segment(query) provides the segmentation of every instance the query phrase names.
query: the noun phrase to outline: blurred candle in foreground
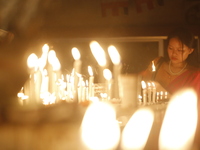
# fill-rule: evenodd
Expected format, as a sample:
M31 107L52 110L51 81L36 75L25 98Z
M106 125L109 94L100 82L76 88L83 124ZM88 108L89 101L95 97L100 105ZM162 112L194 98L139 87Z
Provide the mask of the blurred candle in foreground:
M116 113L113 107L108 103L98 101L90 104L85 113L81 126L81 137L84 144L88 149L95 150L115 150L118 145L120 137L120 129L116 119Z
M88 84L89 90L89 98L94 96L93 93L94 93L93 90L94 79L93 72L91 66L88 66L88 72L90 76L89 79L89 86Z
M103 70L105 69L107 61L106 59L106 55L105 52L98 42L94 41L90 42L90 47L91 51L97 62L100 66L99 70L100 69L99 75L98 79L99 77L99 83L104 83L105 79L104 81L103 74Z
M176 93L171 99L168 105L162 125L159 138L159 149L162 150L190 150L192 149L194 137L197 125L197 114L198 116L197 107L197 96L193 89L186 89Z
M77 89L78 91L77 87L78 89L78 78L77 73L79 73L80 75L81 69L81 65L82 63L80 59L81 56L79 50L75 47L73 48L72 49L72 55L75 61L74 62L74 66L73 64L74 70L74 75L73 73L74 79L74 87L73 94L74 92L73 96L74 94L74 100L77 101L78 101L78 94Z
M112 62L113 62L114 66L113 67L113 75L114 73L113 77L114 79L113 86L114 84L113 88L114 86L113 91L113 98L117 98L118 100L119 96L119 90L118 81L119 75L121 72L121 63L120 65L121 60L120 56L116 48L114 48L116 47L112 45L108 47L108 52Z
M112 80L111 81L112 77L112 74L110 70L108 69L104 69L103 72L104 78L105 78L107 82L106 83L107 99L110 100L111 96L111 92Z
M147 102L147 87L145 81L141 81L142 91L142 100L145 105Z
M122 150L143 150L145 146L151 130L153 124L154 118L153 110L145 108L141 108L134 113L126 125L122 133L122 141L121 146Z

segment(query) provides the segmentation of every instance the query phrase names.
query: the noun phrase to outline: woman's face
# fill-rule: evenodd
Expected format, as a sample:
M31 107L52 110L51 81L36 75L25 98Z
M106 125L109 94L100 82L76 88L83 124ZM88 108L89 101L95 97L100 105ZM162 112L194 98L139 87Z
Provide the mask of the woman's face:
M182 44L180 40L176 38L171 38L169 42L168 49L168 55L172 63L180 63L184 62L193 51L195 49L192 49L183 44Z

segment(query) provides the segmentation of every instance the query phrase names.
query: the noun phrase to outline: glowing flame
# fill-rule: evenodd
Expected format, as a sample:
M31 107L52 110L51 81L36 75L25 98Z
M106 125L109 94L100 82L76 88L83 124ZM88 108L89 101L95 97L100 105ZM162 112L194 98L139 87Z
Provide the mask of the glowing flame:
M82 122L81 129L81 137L85 145L90 149L100 150L105 149L115 149L117 146L119 142L120 136L120 130L119 125L116 120L116 114L114 108L110 104L102 102L94 102L96 103L91 103L87 109Z
M56 54L54 50L50 50L48 54L48 60L49 62L52 66L54 71L58 71L61 67L61 65L58 58L57 58Z
M168 149L172 150L183 149L187 150L192 148L190 147L192 146L195 133L197 124L197 96L193 90L191 89L186 89L188 90L183 90L176 93L172 98L168 105L161 129L159 139L159 148L162 149Z
M146 87L146 85L145 81L141 81L142 89L145 89Z
M73 49L72 47L72 55L75 60L79 60L80 58L80 53L78 49L74 47Z
M88 72L90 76L93 76L93 72L91 66L88 66Z
M98 42L94 41L93 40L90 44L90 46L92 53L99 65L103 67L104 66L106 66L106 57L105 52Z
M110 70L108 69L104 69L103 72L104 78L109 81L110 80L112 79L112 74Z
M126 150L130 149L133 150L142 150L146 144L150 132L153 124L154 118L153 110L152 112L151 110L146 108L142 108L142 109L137 110L132 116L126 125L122 133L122 148Z
M33 54L30 54L27 60L27 65L29 68L33 68L37 67L38 58L36 54L32 53Z
M155 72L156 70L156 68L154 64L154 61L152 61L152 72Z
M44 53L48 53L49 49L49 48L48 44L44 44L44 46L42 48L42 52Z
M120 63L120 59L121 59L119 54L117 50L114 46L112 46L112 45L108 47L108 52L110 56L111 60L112 61L114 65L118 65Z

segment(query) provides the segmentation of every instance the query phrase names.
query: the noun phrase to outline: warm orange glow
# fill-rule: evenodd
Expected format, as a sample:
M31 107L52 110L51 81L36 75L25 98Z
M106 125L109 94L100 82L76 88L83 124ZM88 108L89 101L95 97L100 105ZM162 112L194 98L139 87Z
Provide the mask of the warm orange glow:
M106 66L106 57L105 52L98 42L94 41L93 40L90 44L90 46L92 53L99 65L103 67L104 66Z
M121 145L122 149L127 150L143 150L144 146L145 146L151 130L153 123L154 119L154 115L152 110L146 108L142 108L142 109L137 110L132 116L126 125L122 133L122 143Z
M193 141L196 129L197 123L197 96L195 92L191 89L186 89L188 90L183 90L176 93L171 99L171 100L168 105L161 129L160 133L159 142L159 148L163 150L176 150L174 149L188 150L192 148Z
M90 149L99 150L103 150L108 149L106 150L114 149L116 148L119 142L120 136L120 129L116 119L116 113L112 105L102 102L96 102L90 104L85 113L81 126L81 137L85 145Z
M108 52L112 62L113 62L114 65L118 65L119 64L121 59L119 54L116 48L112 45L108 47Z
M54 71L56 71L60 70L61 66L61 65L56 55L56 52L54 50L50 50L48 54L48 60L49 62L52 66Z
M75 60L79 60L81 56L80 57L80 53L78 49L74 47L73 49L72 47L72 55Z
M110 80L112 79L112 74L110 70L108 69L104 69L103 72L104 78L109 81Z

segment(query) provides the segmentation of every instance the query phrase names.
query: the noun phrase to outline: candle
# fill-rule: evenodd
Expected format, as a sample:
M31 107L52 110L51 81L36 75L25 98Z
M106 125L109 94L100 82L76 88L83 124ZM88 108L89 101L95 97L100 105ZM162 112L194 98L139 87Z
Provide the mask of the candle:
M105 81L103 77L103 70L105 69L107 61L106 60L106 56L105 52L98 42L94 41L93 40L90 44L91 51L96 60L100 67L99 75L98 80L99 78L99 83L104 83Z
M77 73L80 73L81 71L81 67L82 61L81 63L80 56L81 58L79 50L75 47L73 48L72 49L72 55L75 61L74 62L74 66L73 64L74 70L74 91L73 89L74 97L74 101L78 101L78 94L77 90L78 86L78 78Z
M106 89L107 93L107 100L110 100L111 96L111 87L112 83L111 78L112 80L112 74L110 70L108 69L104 69L103 72L105 78L107 82L106 83L106 87L107 91Z
M89 90L89 97L93 97L94 96L93 93L94 95L93 89L94 91L93 83L94 85L94 79L93 72L91 66L88 66L88 71L90 76L89 79L89 86L88 84Z
M38 68L37 69L37 64L38 58L36 54L32 53L33 54L30 54L27 60L27 64L29 69L29 73L30 75L28 80L25 84L25 95L28 95L29 97L28 103L31 104L36 104L35 85L35 75L36 71Z
M152 95L152 87L150 82L148 82L147 85L147 99L148 103L151 103L152 101L152 97L151 99Z
M87 109L83 118L83 120L81 124L81 128L80 132L81 134L81 138L85 147L81 149L102 150L113 150L117 148L119 142L120 136L120 130L119 125L116 120L116 114L115 110L112 105L108 103L97 101L98 102L91 103Z
M145 81L141 81L142 89L142 95L143 103L146 104L147 102L147 92L146 85Z
M116 48L112 45L108 47L108 52L111 59L114 65L113 68L114 79L113 86L114 84L113 88L114 86L113 91L113 97L117 99L119 99L119 88L118 81L119 75L121 72L121 62L120 64L121 59L119 54Z
M186 89L176 92L169 102L164 118L161 128L159 138L159 149L166 150L188 150L193 149L193 142L197 125L198 112L197 107L197 96L194 90L192 89Z
M152 102L155 103L156 101L156 86L154 82L151 82L152 86Z
M151 80L154 81L155 76L156 68L154 64L154 61L152 61L152 76Z
M124 128L122 132L122 137L121 148L124 150L143 150L145 146L151 130L153 124L154 118L154 114L152 110L147 108L142 108L138 110L133 114Z
M59 96L58 95L59 88L57 84L59 78L60 80L61 76L61 72L60 70L61 66L59 61L56 55L56 52L54 50L50 50L48 54L48 61L51 66L50 65L48 69L49 79L49 91L50 93L54 93L56 97L56 99L57 101Z

